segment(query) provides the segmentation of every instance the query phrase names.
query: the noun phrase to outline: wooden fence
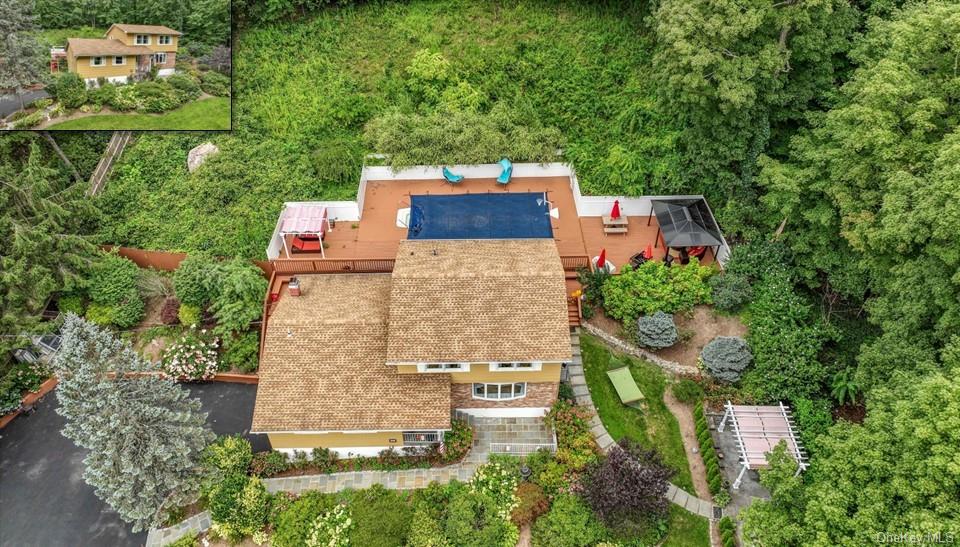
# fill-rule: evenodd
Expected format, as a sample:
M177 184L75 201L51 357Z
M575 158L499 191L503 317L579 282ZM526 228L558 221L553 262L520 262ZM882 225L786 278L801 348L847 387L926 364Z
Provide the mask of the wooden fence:
M108 251L116 249L119 255L129 259L142 268L152 268L163 271L173 271L177 269L182 261L188 256L186 253L177 252L155 251L126 247L103 246L103 249ZM273 271L272 263L266 261L251 260L251 262L263 271L265 277L269 278Z
M395 261L393 257L383 259L280 259L273 262L272 266L275 273L284 275L318 273L389 273L393 271Z

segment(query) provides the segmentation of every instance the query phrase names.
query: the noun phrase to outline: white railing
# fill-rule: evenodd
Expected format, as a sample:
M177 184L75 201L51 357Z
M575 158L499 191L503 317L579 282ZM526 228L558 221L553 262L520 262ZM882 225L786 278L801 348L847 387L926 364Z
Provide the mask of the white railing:
M553 443L490 443L488 451L492 454L507 454L520 456L524 456L532 454L541 449L546 449L552 452L556 452L556 445Z

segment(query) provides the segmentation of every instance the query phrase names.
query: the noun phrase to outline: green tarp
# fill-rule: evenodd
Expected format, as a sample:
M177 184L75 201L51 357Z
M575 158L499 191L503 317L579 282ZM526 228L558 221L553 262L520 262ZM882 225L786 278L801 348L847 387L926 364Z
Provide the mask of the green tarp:
M639 406L640 402L645 398L637 385L628 367L623 367L608 371L607 374L614 386L620 398L623 403L632 406Z

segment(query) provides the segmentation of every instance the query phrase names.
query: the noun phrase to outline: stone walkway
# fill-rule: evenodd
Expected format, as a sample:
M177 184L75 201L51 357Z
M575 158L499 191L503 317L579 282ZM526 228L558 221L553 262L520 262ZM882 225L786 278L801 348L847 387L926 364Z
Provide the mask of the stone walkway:
M590 421L591 431L596 441L603 451L607 452L616 443L606 430L599 417L589 392L584 373L578 330L570 335L573 348L573 360L568 367L569 381L573 389L577 404L590 410L592 414ZM698 498L671 483L668 487L667 498L673 503L693 513L708 519L714 519L714 506L712 502ZM595 328L584 325L587 331L592 333ZM614 344L619 348L621 344ZM599 336L605 340L605 336Z
M204 511L168 528L150 530L145 543L146 547L160 547L173 542L185 536L198 534L207 531L211 525L211 516L208 511Z

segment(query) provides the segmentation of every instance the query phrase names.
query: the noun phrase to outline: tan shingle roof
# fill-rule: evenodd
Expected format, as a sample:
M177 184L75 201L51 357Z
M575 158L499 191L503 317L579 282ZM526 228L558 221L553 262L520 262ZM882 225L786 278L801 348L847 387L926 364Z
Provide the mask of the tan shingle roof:
M165 26L157 25L120 24L115 24L111 26L111 28L116 27L126 33L152 34L173 35L182 35L182 33Z
M113 55L132 55L149 54L153 52L148 47L126 45L118 40L112 39L69 38L67 48L75 57L90 56Z
M564 274L555 242L549 239L534 240L401 241L396 260L391 291L387 363L411 362L570 361L571 354Z
M265 337L252 429L257 432L430 429L448 429L450 424L450 379L446 374L398 374L395 368L386 365L387 324L391 279L388 274L321 274L300 276L302 295L298 297L282 296L270 317Z

